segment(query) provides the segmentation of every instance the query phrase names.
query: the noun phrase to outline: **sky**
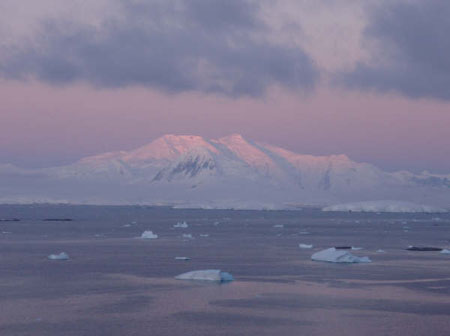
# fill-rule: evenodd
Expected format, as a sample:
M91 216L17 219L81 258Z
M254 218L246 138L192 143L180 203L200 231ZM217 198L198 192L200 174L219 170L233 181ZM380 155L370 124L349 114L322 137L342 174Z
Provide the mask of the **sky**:
M238 132L248 139L274 144L300 153L319 155L346 154L353 160L372 163L386 170L405 170L450 173L450 38L450 2L443 0L393 0L387 1L339 0L188 0L75 0L68 2L49 0L31 2L0 0L0 163L10 163L23 167L43 167L70 163L85 156L108 151L132 149L145 144L164 134L193 134L212 139Z

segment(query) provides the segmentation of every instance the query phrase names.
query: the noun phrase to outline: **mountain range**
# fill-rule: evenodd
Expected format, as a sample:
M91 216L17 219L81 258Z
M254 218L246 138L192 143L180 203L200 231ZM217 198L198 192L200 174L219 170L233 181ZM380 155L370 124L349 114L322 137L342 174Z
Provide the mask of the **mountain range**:
M166 205L178 207L279 209L357 201L390 200L408 201L450 208L450 175L434 174L427 172L416 174L407 171L387 172L367 163L357 163L344 155L316 156L299 154L276 146L246 140L240 135L235 134L218 139L205 139L199 136L187 135L165 135L135 150L110 152L84 158L70 165L37 169L22 169L9 164L0 165L0 203L56 202L90 204L133 204Z

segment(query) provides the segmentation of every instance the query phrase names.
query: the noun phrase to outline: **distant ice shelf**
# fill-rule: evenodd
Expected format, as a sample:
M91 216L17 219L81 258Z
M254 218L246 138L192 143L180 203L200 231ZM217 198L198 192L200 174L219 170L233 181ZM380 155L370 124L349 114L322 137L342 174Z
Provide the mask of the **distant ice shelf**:
M356 212L380 212L403 213L444 213L449 212L445 209L441 208L432 206L417 204L403 201L385 200L380 201L375 201L359 202L340 204L324 207L321 211L333 211Z

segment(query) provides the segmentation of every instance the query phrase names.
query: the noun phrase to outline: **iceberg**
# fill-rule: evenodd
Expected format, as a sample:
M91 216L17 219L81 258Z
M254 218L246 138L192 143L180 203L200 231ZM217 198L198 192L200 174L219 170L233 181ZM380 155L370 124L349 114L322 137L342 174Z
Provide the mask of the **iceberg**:
M183 234L182 237L184 239L193 239L193 238L192 234Z
M175 260L180 260L187 261L191 259L192 258L186 257L175 257Z
M177 228L186 228L188 227L188 223L187 225L186 221L182 221L184 222L179 222L172 227Z
M376 201L360 202L341 204L334 205L323 208L322 211L332 211L365 212L383 212L406 213L445 213L448 211L441 208L430 206L417 204L409 202L399 201L384 200L382 201Z
M223 272L220 270L212 269L207 270L199 270L187 272L179 275L174 278L180 280L195 280L208 281L225 282L234 280L233 276L227 272Z
M48 256L48 259L51 260L68 260L69 258L68 254L64 252L62 252L58 254L52 254Z
M359 257L354 255L347 251L343 250L339 250L335 248L330 248L323 250L313 254L310 258L314 261L320 261L338 263L369 263L372 261L367 257Z
M299 246L299 248L304 249L309 249L313 248L313 245L311 244L306 244L300 243Z
M142 239L157 239L158 237L158 235L153 233L152 231L144 231L141 236Z
M444 249L439 253L446 254L450 254L450 250L448 249Z

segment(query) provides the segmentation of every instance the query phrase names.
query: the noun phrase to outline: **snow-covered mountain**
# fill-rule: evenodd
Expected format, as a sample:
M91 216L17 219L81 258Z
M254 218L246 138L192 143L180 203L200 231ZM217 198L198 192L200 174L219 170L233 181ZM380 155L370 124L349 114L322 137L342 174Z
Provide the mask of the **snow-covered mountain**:
M165 135L135 150L113 152L87 157L67 166L33 170L20 169L10 165L0 165L0 202L63 202L105 204L165 204L183 207L256 208L282 208L306 205L323 205L332 203L388 199L417 202L445 207L450 207L450 175L438 175L429 173L415 174L405 171L393 173L385 172L370 164L354 162L344 155L316 156L298 154L275 146L249 141L236 134L214 140L208 140L198 136L187 136Z

